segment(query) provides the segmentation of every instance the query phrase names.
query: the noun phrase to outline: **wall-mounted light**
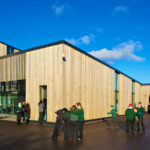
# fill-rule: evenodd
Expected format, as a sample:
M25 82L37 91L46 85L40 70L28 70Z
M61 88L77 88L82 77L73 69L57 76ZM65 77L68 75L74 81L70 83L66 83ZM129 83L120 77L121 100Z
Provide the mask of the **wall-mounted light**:
M66 58L64 54L62 54L62 58L64 62L66 62Z

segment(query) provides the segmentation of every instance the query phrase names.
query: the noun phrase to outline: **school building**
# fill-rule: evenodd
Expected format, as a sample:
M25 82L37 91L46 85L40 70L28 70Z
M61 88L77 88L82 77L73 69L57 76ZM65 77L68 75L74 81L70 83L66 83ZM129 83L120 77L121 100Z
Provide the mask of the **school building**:
M31 108L31 120L38 120L39 115L38 110L38 103L40 100L44 100L45 106L45 120L48 122L55 122L55 111L64 107L70 108L74 104L77 102L82 102L85 112L85 119L88 120L103 118L108 117L107 112L110 111L110 105L114 104L117 110L119 115L124 115L125 111L129 103L136 103L141 101L146 110L149 102L150 92L150 84L143 84L125 74L82 50L65 41L59 41L57 42L25 50L22 51L10 45L0 42L0 113L15 114L18 101L25 101L29 103Z

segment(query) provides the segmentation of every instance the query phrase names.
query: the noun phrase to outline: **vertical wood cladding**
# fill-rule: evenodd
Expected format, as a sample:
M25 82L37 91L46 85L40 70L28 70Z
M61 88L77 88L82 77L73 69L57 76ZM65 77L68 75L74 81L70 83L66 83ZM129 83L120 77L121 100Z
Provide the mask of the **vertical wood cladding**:
M38 113L39 91L39 85L47 85L47 111L48 121L55 121L55 111L64 107L70 108L74 104L77 102L82 102L85 112L85 119L94 119L98 118L107 117L107 113L110 109L109 105L114 104L114 95L115 85L114 81L115 71L100 63L79 52L68 46L63 44L45 48L36 51L28 52L27 56L26 83L26 99L31 105L31 119L36 120L38 119ZM62 58L62 54L64 54L66 58L66 62L64 62Z
M119 113L120 115L124 115L125 113L126 108L128 108L128 105L132 103L132 80L121 74L119 74Z
M1 43L0 44L0 56L8 55L7 54L7 46Z
M11 57L1 58L0 61L0 82L4 82L8 81L19 80L25 79L26 71L25 73L26 67L26 54L18 54L20 55L9 56Z

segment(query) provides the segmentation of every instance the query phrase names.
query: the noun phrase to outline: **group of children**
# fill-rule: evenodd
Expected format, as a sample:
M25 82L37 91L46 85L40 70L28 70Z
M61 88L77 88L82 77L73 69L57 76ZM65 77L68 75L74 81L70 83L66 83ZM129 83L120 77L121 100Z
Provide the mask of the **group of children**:
M143 133L145 132L145 128L143 118L145 111L144 106L143 108L141 102L138 102L137 108L135 104L134 108L132 105L133 104L129 104L128 108L127 108L125 113L126 119L126 132L130 134L131 133ZM116 128L118 128L117 119L117 112L115 108L114 109L114 105L111 105L111 111L108 113L106 114L110 114L112 115L111 119L111 123L113 126L114 124Z
M24 102L24 103L19 102L17 108L16 107L17 120L17 124L20 125L22 119L23 119L23 123L27 124L29 122L30 114L30 105L29 104Z
M144 106L143 108L141 102L138 102L138 106L133 107L132 104L129 104L129 106L125 113L126 117L126 129L127 133L143 133L145 132L145 128L143 118L145 111Z
M56 112L57 116L57 117L56 121L55 126L52 137L53 140L57 140L58 136L59 136L59 132L63 124L64 134L64 140L67 141L71 141L75 142L79 141L83 141L83 134L84 118L84 111L81 103L76 103L76 105L73 105L69 110L66 108L61 109Z

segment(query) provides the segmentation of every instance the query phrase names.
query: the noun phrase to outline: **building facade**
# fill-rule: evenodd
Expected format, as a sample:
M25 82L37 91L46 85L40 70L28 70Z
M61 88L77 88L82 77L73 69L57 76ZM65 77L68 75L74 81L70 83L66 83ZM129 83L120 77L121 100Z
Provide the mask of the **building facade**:
M74 104L77 102L82 102L85 112L85 119L88 120L103 118L108 117L107 112L110 111L110 105L114 104L120 115L124 115L126 109L129 103L136 103L140 101L146 109L149 102L150 90L150 84L143 84L128 76L116 69L108 65L78 48L65 41L61 41L37 47L22 51L6 44L1 42L0 45L0 113L6 113L15 114L15 111L18 101L25 101L29 103L31 108L31 120L38 120L39 115L38 110L38 101L43 100L45 104L45 114L44 119L49 122L55 122L55 111L64 107L70 108Z

